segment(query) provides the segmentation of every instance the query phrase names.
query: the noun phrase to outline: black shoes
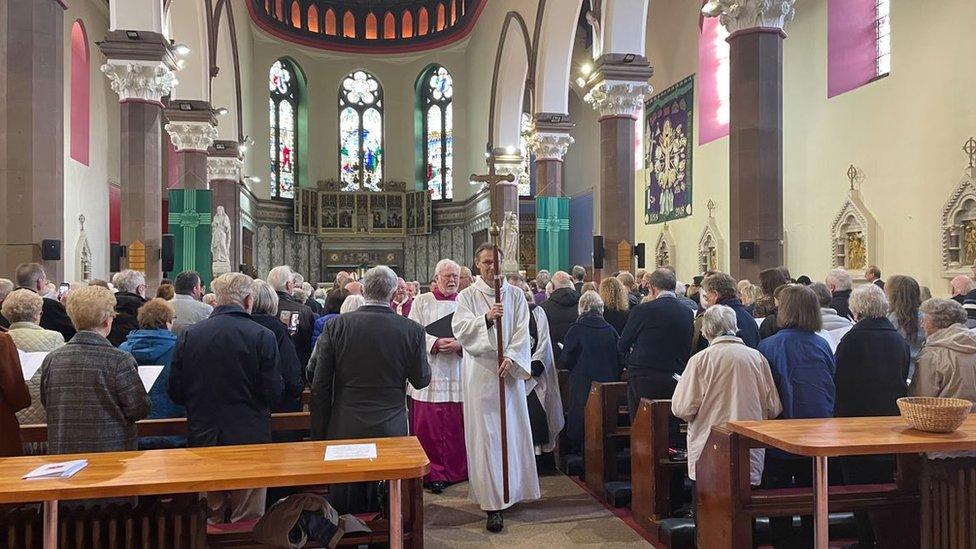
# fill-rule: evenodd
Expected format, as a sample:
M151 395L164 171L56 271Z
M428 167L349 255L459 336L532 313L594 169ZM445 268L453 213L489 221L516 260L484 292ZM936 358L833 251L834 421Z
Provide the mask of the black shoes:
M486 530L493 533L497 533L502 531L504 527L503 517L501 511L490 511L487 513Z
M446 483L438 481L429 483L428 489L434 494L442 494L446 487Z

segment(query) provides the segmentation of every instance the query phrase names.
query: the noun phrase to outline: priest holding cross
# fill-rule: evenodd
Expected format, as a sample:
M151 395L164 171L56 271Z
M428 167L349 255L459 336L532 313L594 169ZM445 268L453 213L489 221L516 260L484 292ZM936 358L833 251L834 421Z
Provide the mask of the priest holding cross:
M528 305L523 291L506 283L501 273L501 253L497 245L497 224L492 225L493 242L482 244L474 253L475 266L479 273L476 282L459 294L451 329L464 350L461 368L463 380L465 441L468 461L469 495L487 514L486 530L499 533L503 528L502 511L520 501L541 498L526 398L525 381L531 377L531 365ZM513 175L497 176L492 168L488 176L472 176L472 180L494 185L501 181L514 181Z

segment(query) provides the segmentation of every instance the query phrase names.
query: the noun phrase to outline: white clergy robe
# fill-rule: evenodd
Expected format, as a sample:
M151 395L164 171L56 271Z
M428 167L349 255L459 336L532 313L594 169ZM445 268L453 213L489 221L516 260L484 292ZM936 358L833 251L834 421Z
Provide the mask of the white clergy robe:
M519 501L539 499L540 492L527 406L525 381L531 377L530 339L528 325L528 305L522 291L504 282L502 288L503 317L495 322L502 327L504 356L512 360L513 368L505 375L510 499L506 504L503 497L499 399L495 327L487 328L485 315L495 301L493 287L479 277L475 283L460 293L452 327L456 337L463 347L462 384L465 404L464 423L468 461L469 495L485 511L502 510Z
M549 436L549 442L540 448L541 452L553 452L558 436L565 424L565 418L562 405L561 396L553 355L552 343L550 335L548 319L544 310L540 305L531 308L531 313L535 319L537 339L531 345L535 350L531 358L532 362L539 361L544 365L544 372L540 376L530 378L526 383L526 389L527 393L535 392L546 414Z
M414 389L408 382L408 396L414 400L433 403L448 402L462 402L461 383L461 356L455 353L430 353L438 338L426 332L426 348L431 369L431 383L425 388L420 390ZM457 305L456 301L446 299L438 300L432 291L420 295L414 299L408 317L426 328L429 325L455 312Z

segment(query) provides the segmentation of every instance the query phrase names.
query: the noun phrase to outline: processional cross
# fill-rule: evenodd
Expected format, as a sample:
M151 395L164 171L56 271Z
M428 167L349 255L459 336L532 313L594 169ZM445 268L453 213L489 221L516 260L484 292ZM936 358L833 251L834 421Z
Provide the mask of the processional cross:
M509 503L509 474L507 428L506 394L504 374L499 374L498 380L499 388L499 399L503 493L504 502ZM500 224L502 220L492 219L489 232L493 250L493 258L495 273L493 284L496 303L501 303L501 290L503 278L500 260L499 248ZM515 181L515 175L510 173L503 175L496 174L494 162L488 161L489 171L487 175L471 174L470 181L487 183L489 191L489 201L490 215L494 215L494 210L491 203L493 187L503 181L511 183ZM495 322L496 338L497 363L500 370L504 359L503 339L501 317Z

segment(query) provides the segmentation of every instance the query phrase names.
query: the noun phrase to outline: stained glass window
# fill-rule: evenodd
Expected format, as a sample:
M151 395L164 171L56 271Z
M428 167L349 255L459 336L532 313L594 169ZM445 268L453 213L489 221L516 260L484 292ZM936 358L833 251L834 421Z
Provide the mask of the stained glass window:
M286 60L278 60L272 66L269 72L269 111L270 133L269 137L270 151L270 192L272 197L281 198L293 198L298 174L298 162L296 113L299 99L296 73L291 63Z
M519 152L522 158L522 167L518 174L517 184L519 196L531 196L531 178L532 168L534 161L533 155L528 147L529 140L531 139L533 130L532 118L529 113L523 112L521 116L520 127Z
M340 86L338 97L339 117L339 155L340 177L343 191L379 191L382 179L383 143L383 91L378 81L370 74L364 71L355 71L344 78Z
M449 199L453 198L453 175L452 171L453 155L453 110L452 106L453 90L452 77L444 67L434 65L427 71L422 81L421 94L421 105L424 110L424 149L426 185L433 200Z

